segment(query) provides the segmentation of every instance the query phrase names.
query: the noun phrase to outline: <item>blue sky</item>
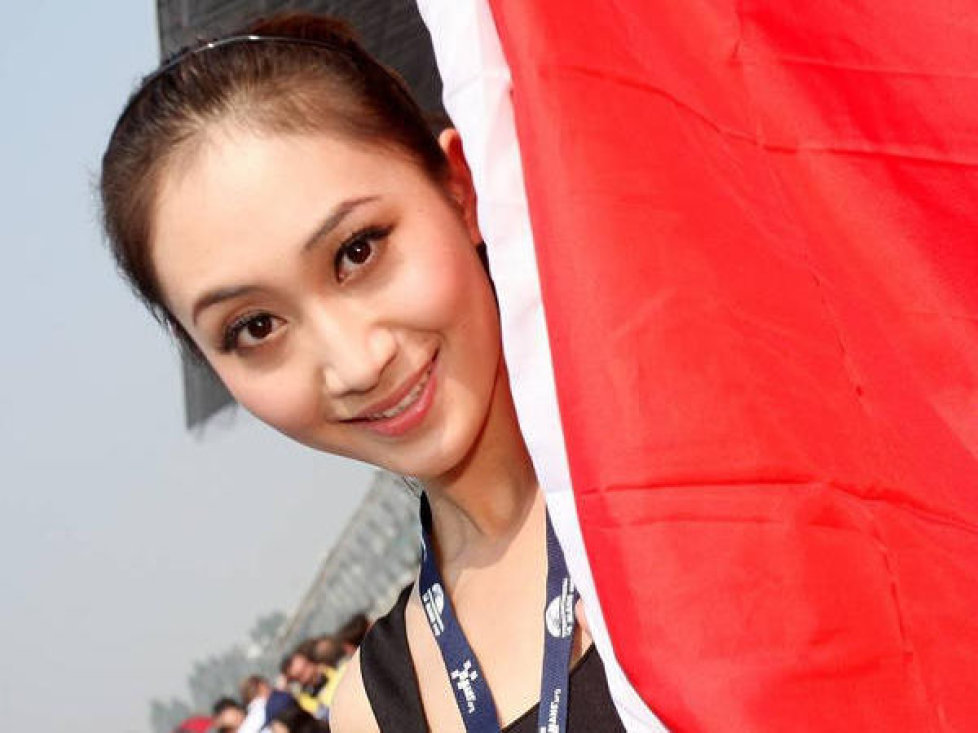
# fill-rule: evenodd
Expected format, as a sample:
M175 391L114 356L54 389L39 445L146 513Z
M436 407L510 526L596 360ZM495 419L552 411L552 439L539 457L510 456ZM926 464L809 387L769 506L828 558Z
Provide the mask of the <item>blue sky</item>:
M115 118L137 77L154 66L158 50L154 3L112 0L90 3L34 0L5 7L5 35L0 47L2 253L0 296L5 324L0 349L0 703L6 730L148 731L148 698L185 694L185 679L192 661L242 640L257 615L276 609L291 613L313 575L319 561L364 493L371 470L296 446L238 410L195 436L184 432L179 365L174 349L115 274L98 228L94 187L100 156Z

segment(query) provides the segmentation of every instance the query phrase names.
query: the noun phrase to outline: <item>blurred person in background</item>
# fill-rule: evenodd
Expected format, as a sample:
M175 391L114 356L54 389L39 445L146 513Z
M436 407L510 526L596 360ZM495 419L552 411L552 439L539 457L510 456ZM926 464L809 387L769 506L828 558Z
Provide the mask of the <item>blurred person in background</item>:
M309 640L309 648L313 660L321 666L333 668L338 668L347 656L347 646L338 636L331 634L323 634Z
M281 671L291 688L296 699L301 707L316 718L322 720L328 718L331 699L333 691L330 687L326 668L315 660L315 639L307 639L297 646L282 662Z
M371 626L371 622L364 613L358 613L349 619L335 634L343 643L347 657L352 657L356 650L358 649Z
M301 707L297 701L290 694L276 690L271 693L266 705L265 726L264 730L270 733L328 733L330 729L327 722L317 719Z
M348 646L338 637L331 634L325 634L309 640L307 647L310 651L311 657L319 666L326 680L324 687L319 691L319 698L324 701L327 706L331 706L335 692L339 685L346 664L356 650L355 646L349 653Z
M240 685L240 693L247 712L244 720L238 728L238 733L259 733L265 725L266 717L266 703L272 692L272 688L269 682L264 677L257 675L251 675L243 680Z
M212 718L201 716L194 716L183 721L174 729L173 733L207 733L211 730Z
M245 718L245 709L240 703L229 697L222 697L215 702L212 709L212 730L216 733L236 733Z
M333 634L326 634L313 638L308 645L313 660L320 665L327 680L326 684L320 695L327 705L331 705L334 694L339 685L348 664L358 649L371 625L364 613L357 613Z

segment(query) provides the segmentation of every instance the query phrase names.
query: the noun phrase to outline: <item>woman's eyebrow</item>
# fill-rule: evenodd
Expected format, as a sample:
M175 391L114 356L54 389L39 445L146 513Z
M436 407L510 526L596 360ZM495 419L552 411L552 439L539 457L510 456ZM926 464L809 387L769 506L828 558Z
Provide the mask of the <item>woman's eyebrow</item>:
M367 196L345 200L336 206L321 223L303 245L300 251L304 253L314 249L317 244L341 223L346 216L359 206L377 200L378 196Z
M359 206L377 200L378 196L367 196L346 200L336 205L300 248L302 253L310 251L341 223L346 216ZM243 285L215 289L207 292L197 299L192 308L192 320L195 324L200 312L209 307L221 302L248 294L260 289L253 285Z
M224 301L246 295L259 290L258 286L250 285L243 285L224 288L219 288L209 291L200 297L195 303L192 310L192 322L196 323L199 313L207 308Z

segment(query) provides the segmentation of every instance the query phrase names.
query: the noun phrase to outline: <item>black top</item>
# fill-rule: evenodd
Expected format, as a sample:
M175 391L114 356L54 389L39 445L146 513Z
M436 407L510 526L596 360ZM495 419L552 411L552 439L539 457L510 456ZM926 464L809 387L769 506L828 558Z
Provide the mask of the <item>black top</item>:
M391 611L374 624L360 647L361 672L366 693L381 733L428 733L428 728L416 675L408 645L405 622L405 609L414 585L409 585L403 590ZM625 733L613 704L600 658L592 646L571 670L569 682L568 717L568 733ZM504 729L502 733L537 733L538 703Z

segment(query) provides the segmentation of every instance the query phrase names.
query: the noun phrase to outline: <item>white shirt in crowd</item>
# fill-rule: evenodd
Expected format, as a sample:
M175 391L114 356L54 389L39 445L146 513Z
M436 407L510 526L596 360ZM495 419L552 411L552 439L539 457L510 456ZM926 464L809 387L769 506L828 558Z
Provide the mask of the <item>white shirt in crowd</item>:
M237 733L259 733L263 728L265 721L265 713L266 699L262 697L257 697L247 706L247 714L244 720L238 729Z

